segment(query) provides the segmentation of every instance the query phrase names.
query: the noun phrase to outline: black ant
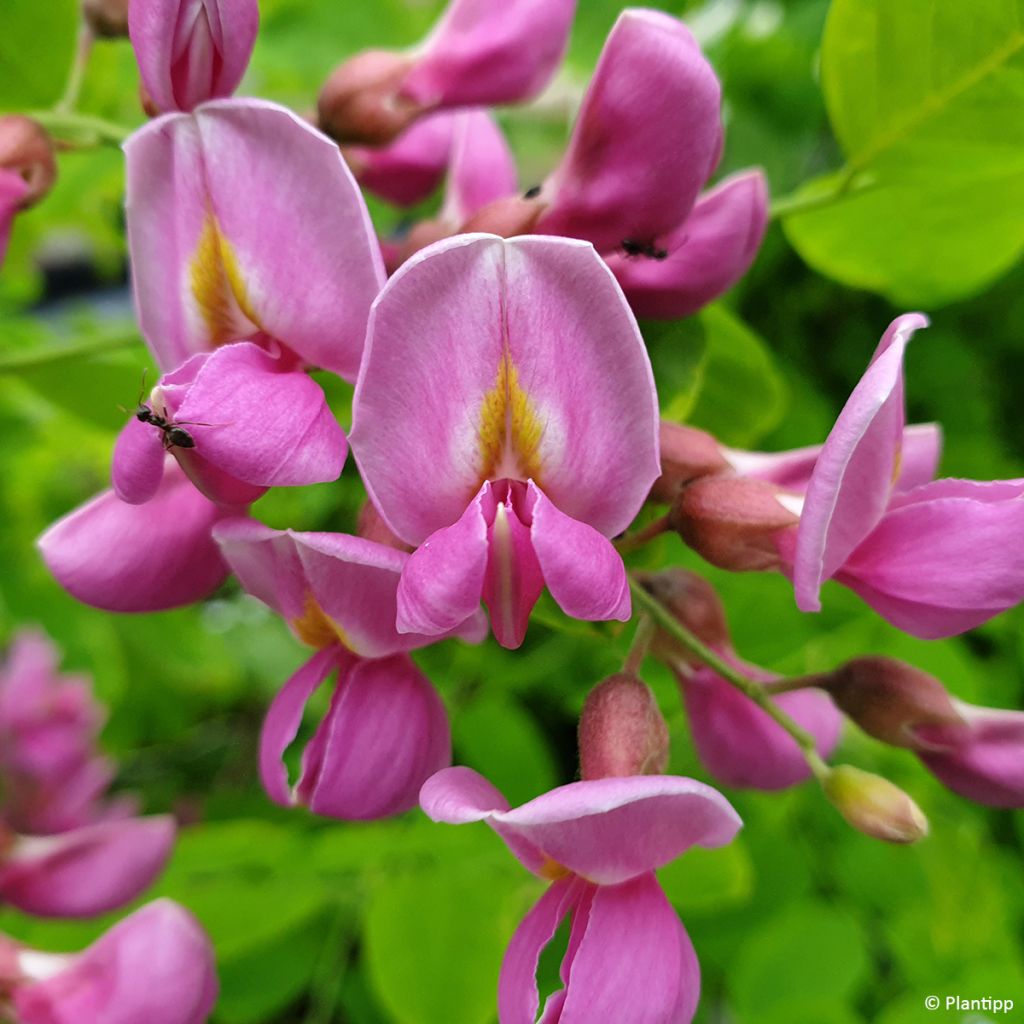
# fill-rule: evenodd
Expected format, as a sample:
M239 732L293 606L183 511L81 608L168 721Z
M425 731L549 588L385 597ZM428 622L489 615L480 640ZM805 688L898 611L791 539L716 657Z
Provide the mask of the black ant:
M542 190L542 185L534 185L526 190L523 196L523 198L528 200L533 199L539 196Z
M642 242L632 239L623 239L620 246L627 257L637 257L641 256L659 261L663 261L669 256L669 252L665 249L656 248L652 242Z
M202 423L191 421L170 421L164 416L157 413L147 404L143 400L145 389L145 372L136 408L132 413L139 422L147 423L158 428L162 433L162 443L165 450L169 450L174 447L190 449L195 447L195 441L191 433L184 428L188 425L212 426L212 424ZM125 412L129 412L123 406L119 406Z

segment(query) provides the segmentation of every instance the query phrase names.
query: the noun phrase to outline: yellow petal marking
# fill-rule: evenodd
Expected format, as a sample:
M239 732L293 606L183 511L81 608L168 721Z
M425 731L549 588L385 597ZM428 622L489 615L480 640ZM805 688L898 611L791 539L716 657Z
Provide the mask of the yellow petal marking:
M303 615L291 621L292 628L301 641L312 647L321 649L340 644L348 649L353 650L351 643L339 625L328 617L310 591L305 594Z
M248 336L261 329L258 318L251 304L237 257L233 248L221 230L214 214L208 210L190 266L190 284L192 295L209 333L211 342L216 345Z
M551 881L556 881L571 874L570 870L556 861L545 855L545 861L540 867L537 872L541 877Z
M482 479L539 479L541 464L539 448L543 432L543 425L530 398L519 382L518 372L506 348L501 358L493 387L488 390L483 397L478 434Z

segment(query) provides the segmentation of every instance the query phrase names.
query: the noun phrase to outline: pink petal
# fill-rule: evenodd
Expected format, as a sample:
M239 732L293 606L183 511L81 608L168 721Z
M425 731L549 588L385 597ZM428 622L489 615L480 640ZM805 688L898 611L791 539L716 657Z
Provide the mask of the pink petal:
M1024 529L1024 481L981 482L944 480L931 483L899 495L873 532L852 554L836 578L857 593L890 623L916 636L931 639L959 634L1024 601L1024 550L1019 541Z
M551 204L537 225L538 232L588 239L603 253L614 252L626 240L654 244L677 228L689 214L719 159L722 141L720 113L721 91L717 78L687 27L677 19L652 9L624 10L610 33L581 107L565 157L541 193Z
M69 958L68 966L52 976L14 989L13 1000L20 1024L140 1024L205 1024L218 994L213 949L198 923L188 912L170 900L160 899L144 906L109 930L80 955Z
M620 251L605 256L638 317L673 319L692 314L730 289L749 269L760 247L767 224L768 202L767 184L761 170L742 172L726 179L699 199L688 217L669 233L658 236L658 244L668 255L663 259L626 255Z
M269 797L280 806L292 806L296 801L288 783L288 774L282 758L285 751L295 738L301 724L306 703L315 691L332 672L341 669L352 660L337 646L320 651L302 666L284 685L272 702L264 719L259 742L259 768L262 784Z
M575 0L452 0L428 38L418 47L412 69L402 82L401 95L425 107L445 107L491 105L519 102L533 97L549 83L564 53L576 5Z
M1024 712L975 707L958 702L958 709L968 721L969 729L967 740L949 751L935 752L919 749L918 754L924 764L948 787L962 796L986 805L1008 808L1024 808Z
M485 485L457 522L432 534L410 557L403 570L397 593L397 630L402 633L415 633L435 636L452 630L478 611L487 576L488 556L488 515L495 504L489 483Z
M588 621L614 619L627 622L631 613L629 586L622 558L607 539L591 527L564 514L531 481L530 492L534 498L533 519L530 535L544 581L555 600L568 616Z
M239 510L215 505L197 492L171 460L155 497L142 507L121 502L112 491L106 491L54 523L37 541L44 562L60 584L79 601L110 611L158 611L192 603L210 595L229 573L210 534L214 525L223 518L237 515Z
M0 265L2 265L9 242L10 233L15 215L25 199L29 192L29 183L19 174L10 170L0 168Z
M479 777L468 769L452 769L435 776L420 794L423 810L435 820L457 823L485 819L506 842L514 854L532 871L539 874L549 860L600 885L616 884L664 865L694 845L713 847L729 843L742 823L728 802L716 790L692 779L654 775L579 781L553 790L516 809L504 812L495 801L496 791L481 784Z
M461 111L454 116L454 132L445 201L441 214L442 218L456 229L487 204L517 192L517 175L514 157L500 128L493 116L486 109Z
M810 769L798 745L768 714L709 669L703 668L681 680L691 733L702 764L717 781L729 786L776 790L795 785L810 777ZM814 736L819 754L826 758L836 745L842 728L842 717L825 693L809 690L778 695L775 702L802 727ZM765 681L775 677L747 666L750 676Z
M586 930L570 968L565 1002L558 1024L592 1024L597 1021L614 1021L618 1024L690 1024L700 997L700 969L693 946L675 911L663 893L653 873L647 873L617 886L599 886L593 894Z
M146 503L156 494L163 476L166 452L163 446L161 432L149 424L140 421L133 415L118 436L113 453L111 478L114 492L121 501L137 505Z
M941 427L936 423L910 425L904 429L899 467L899 475L894 486L895 492L904 492L934 480L937 473L941 454L943 437Z
M151 99L161 111L189 110L205 100L230 95L241 81L254 45L259 23L257 0L133 0L129 9L129 31L144 85Z
M907 314L896 319L886 331L867 371L855 388L824 445L809 482L797 537L793 574L796 603L804 611L820 611L819 593L822 582L832 576L878 523L886 509L898 471L898 459L905 420L903 386L903 354L913 332L929 324L922 314Z
M127 220L137 307L144 335L161 365L170 370L191 355L223 343L261 335L277 339L307 362L354 380L359 365L369 308L384 279L380 253L363 199L335 144L283 108L256 99L206 103L192 116L168 115L137 131L125 145L127 161ZM225 252L234 278L224 275Z
M0 898L27 913L49 917L88 917L109 911L131 901L151 884L164 866L173 846L176 828L171 816L126 819L89 825L54 836L20 838L0 865Z
M370 820L401 813L416 805L420 788L429 777L451 763L451 739L445 708L430 682L405 654L379 660L358 660L341 676L331 706L307 752L315 753L304 760L304 773L296 792L315 814L346 820Z
M426 199L439 187L448 169L456 120L461 115L443 112L424 117L416 121L391 144L383 147L356 146L346 147L344 151L357 179L363 188L398 206L412 206Z

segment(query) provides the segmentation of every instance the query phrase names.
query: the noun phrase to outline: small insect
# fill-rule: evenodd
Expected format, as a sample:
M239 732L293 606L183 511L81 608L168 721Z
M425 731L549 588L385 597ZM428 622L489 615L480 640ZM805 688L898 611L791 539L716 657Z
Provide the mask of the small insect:
M621 248L627 257L644 257L660 261L665 260L669 255L668 250L655 247L652 242L642 242L632 239L622 239Z
M542 190L542 185L535 185L526 190L523 196L524 199L533 199L539 196Z
M174 447L190 449L195 447L195 441L191 433L184 428L192 425L211 426L211 424L188 421L171 421L166 417L154 411L143 399L145 391L145 372L136 408L131 412L138 421L157 427L162 433L162 443L165 450L169 450ZM123 406L119 406L125 412L129 412Z

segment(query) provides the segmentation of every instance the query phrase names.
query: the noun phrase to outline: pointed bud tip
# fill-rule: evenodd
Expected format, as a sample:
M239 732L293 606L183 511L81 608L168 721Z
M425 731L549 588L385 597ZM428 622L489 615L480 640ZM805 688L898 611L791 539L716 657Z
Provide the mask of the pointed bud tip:
M907 793L885 778L848 765L841 765L831 769L821 783L826 796L852 827L867 835L887 842L905 844L916 842L928 834L929 828L928 820L918 805Z
M36 121L22 115L13 114L0 116L0 170L12 171L23 178L28 187L19 204L21 208L33 206L52 189L57 171L52 142L47 132Z
M729 465L723 455L721 446L711 434L690 426L662 420L659 433L661 476L655 481L648 500L671 505L682 486L700 477L728 470Z

